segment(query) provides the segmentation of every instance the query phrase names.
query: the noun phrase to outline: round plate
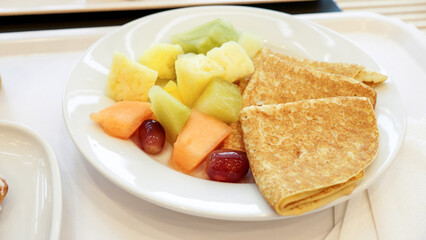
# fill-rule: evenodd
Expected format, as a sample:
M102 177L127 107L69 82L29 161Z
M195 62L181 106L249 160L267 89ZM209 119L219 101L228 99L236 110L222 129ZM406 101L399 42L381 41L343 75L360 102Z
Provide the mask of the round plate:
M177 9L163 12L144 17L129 23L101 39L89 48L79 60L71 74L65 92L63 106L65 120L69 133L79 150L92 165L111 181L134 195L158 205L184 213L211 218L234 220L263 220L289 218L293 216L278 216L265 201L254 183L237 184L216 182L192 177L171 169L164 164L170 156L171 148L168 144L164 152L153 159L138 148L131 140L126 141L107 136L100 127L89 119L89 115L113 104L112 100L105 95L106 81L114 51L119 51L136 61L146 49L154 43L168 43L172 34L185 31L200 24L218 18L230 21L237 30L250 31L265 38L265 45L290 54L317 60L357 63L377 72L385 73L370 56L358 47L338 34L312 23L278 12L248 7L226 6L208 6ZM381 139L378 156L365 172L365 177L357 186L352 194L341 198L309 213L328 208L346 200L369 186L391 163L402 142L405 130L405 115L399 95L394 82L390 79L376 88L378 95L376 111Z
M2 203L0 214L0 239L15 239L52 240L59 239L61 226L62 212L62 196L60 171L56 156L52 148L46 140L33 130L21 124L4 120L0 120L0 173L6 181L9 187L9 191Z

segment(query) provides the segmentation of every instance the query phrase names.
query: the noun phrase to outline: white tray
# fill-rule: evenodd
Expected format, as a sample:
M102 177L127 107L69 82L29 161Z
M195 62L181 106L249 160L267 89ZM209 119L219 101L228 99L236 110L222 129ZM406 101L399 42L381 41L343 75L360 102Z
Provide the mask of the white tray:
M280 239L282 235L292 239L323 239L333 225L333 210L329 209L304 217L268 222L231 222L205 219L181 214L152 205L129 194L109 182L87 163L74 146L68 135L62 118L61 107L63 90L71 70L77 59L89 45L115 28L111 27L98 28L41 31L0 34L0 74L2 78L2 87L0 91L0 119L16 121L30 126L42 135L50 142L57 154L62 176L63 202L63 211L61 239L133 239L137 238L154 239L218 239L240 238L249 239ZM369 52L386 71L397 85L406 106L408 116L419 117L425 114L426 91L426 37L413 27L396 20L373 14L361 13L334 13L326 14L299 15L302 18L309 19L340 32Z
M200 5L225 4L246 4L284 2L305 1L313 1L311 0L40 0L36 1L28 0L1 0L0 16L22 15L33 14L69 13L90 12L116 11L125 10L134 10L153 9L170 8Z

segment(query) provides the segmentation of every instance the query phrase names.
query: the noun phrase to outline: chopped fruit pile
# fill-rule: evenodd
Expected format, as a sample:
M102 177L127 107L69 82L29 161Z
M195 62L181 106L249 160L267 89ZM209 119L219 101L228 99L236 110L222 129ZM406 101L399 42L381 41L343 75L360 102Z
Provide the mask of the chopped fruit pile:
M214 181L237 182L245 176L248 170L247 158L244 154L230 150L218 153L216 149L231 132L230 124L238 120L242 102L240 89L234 82L250 76L255 71L251 58L262 48L263 39L251 33L237 32L231 23L221 19L216 19L185 32L176 34L171 37L171 43L156 43L146 50L136 62L121 53L115 52L107 81L106 94L117 102L113 105L90 115L91 119L101 125L106 133L117 138L128 139L135 133L139 142L140 148L149 154L161 153L166 140L174 146L169 164L181 172L190 173L208 157L206 173Z

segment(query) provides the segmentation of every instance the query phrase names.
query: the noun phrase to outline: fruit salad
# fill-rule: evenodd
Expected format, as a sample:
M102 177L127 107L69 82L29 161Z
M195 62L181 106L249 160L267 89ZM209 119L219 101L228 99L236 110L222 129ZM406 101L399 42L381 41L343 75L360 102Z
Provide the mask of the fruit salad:
M251 59L262 47L264 39L251 33L237 31L231 23L222 19L216 19L184 32L172 35L169 43L156 43L149 48L135 61L119 52L115 52L106 84L106 94L117 102L115 104L90 115L91 119L99 124L109 136L125 139L136 139L139 147L148 154L157 154L161 152L166 141L173 145L173 149L169 165L179 171L192 175L201 167L205 168L205 175L212 180L226 182L242 182L249 170L247 157L243 151L225 150L216 150L231 131L230 125L238 120L242 102L240 88L235 83L241 79L249 77L255 70Z

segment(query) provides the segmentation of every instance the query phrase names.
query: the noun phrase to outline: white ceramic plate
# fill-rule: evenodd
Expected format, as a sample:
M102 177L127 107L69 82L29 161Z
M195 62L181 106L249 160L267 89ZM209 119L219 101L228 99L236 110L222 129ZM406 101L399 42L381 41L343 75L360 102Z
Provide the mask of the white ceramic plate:
M19 124L6 121L0 121L0 173L6 180L9 186L9 190L2 204L2 209L0 212L0 239L31 239L36 240L59 239L61 223L62 207L62 201L61 182L59 169L56 157L50 145L36 133L32 130Z
M338 61L358 63L378 72L384 72L369 55L353 44L336 33L314 24L285 14L272 11L246 7L224 6L220 7L200 7L186 8L163 12L142 18L127 24L103 38L88 49L78 62L71 74L65 92L63 106L65 121L72 139L82 153L91 164L110 180L127 191L141 198L161 206L181 212L204 217L233 220L261 220L287 218L277 215L263 199L255 184L238 184L222 183L200 179L185 175L167 167L160 162L168 160L171 147L167 146L164 152L154 160L139 149L133 142L112 138L105 134L99 126L89 120L89 114L111 105L113 101L104 94L107 76L114 51L120 51L135 61L152 43L168 42L172 34L190 29L192 27L217 18L222 18L232 22L237 29L256 33L266 40L266 45L290 54L325 61ZM365 177L350 196L343 197L312 212L328 208L345 200L365 189L389 166L400 146L405 132L405 113L397 90L393 81L389 80L377 88L378 98L376 110L381 136L379 154L374 162L365 173Z

